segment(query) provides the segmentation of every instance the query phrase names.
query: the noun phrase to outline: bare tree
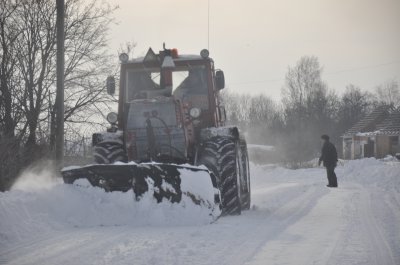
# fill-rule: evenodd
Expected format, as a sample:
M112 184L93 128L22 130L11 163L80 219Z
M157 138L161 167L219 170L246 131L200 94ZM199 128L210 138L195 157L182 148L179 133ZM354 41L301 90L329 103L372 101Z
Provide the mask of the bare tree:
M0 43L1 47L0 58L0 125L1 135L17 135L18 146L25 146L27 150L25 164L33 157L31 150L38 150L38 137L47 143L51 132L50 125L54 119L55 83L56 7L54 0L17 0L15 1L0 1ZM107 47L107 34L109 25L112 21L112 14L115 9L104 2L77 0L66 0L65 47L65 120L68 128L83 124L98 125L103 123L101 113L114 100L105 93L105 80L107 75L114 74L116 68ZM1 145L0 153L5 153Z
M305 107L306 102L311 98L316 91L321 90L326 90L326 84L321 80L321 76L322 68L319 63L318 58L313 56L304 56L298 61L294 67L289 67L288 71L285 78L285 84L282 90L282 94L283 102L286 106L290 106L301 109Z
M338 120L339 130L343 133L357 122L364 116L369 112L372 105L372 96L370 93L363 91L357 86L351 84L346 87L346 90L343 95L342 95L338 112Z
M23 94L19 101L25 113L25 119L27 126L28 134L26 144L28 146L36 145L36 132L44 104L54 79L53 63L52 59L55 53L55 27L52 23L52 19L55 15L55 9L50 1L21 1L16 10L16 14L18 21L17 25L18 29L21 33L16 44L18 52L14 54L18 61L19 75L22 79L21 88Z
M17 2L13 4L12 2L2 1L0 3L0 83L0 137L13 138L15 135L15 129L21 117L20 109L15 100L18 93L14 88L19 81L19 79L15 78L16 67L17 61L14 55L17 51L16 46L20 32L16 27L15 14L17 7Z
M228 121L230 124L239 125L242 131L247 133L249 142L261 144L275 144L278 132L282 124L282 116L278 105L272 100L263 94L254 96L246 95L224 91L222 94L223 101L228 114Z
M285 84L282 90L282 100L284 109L285 121L285 139L282 143L288 160L301 163L299 162L316 157L319 149L318 137L323 133L329 133L333 127L334 118L337 97L334 93L329 91L326 84L321 78L322 69L317 58L313 56L303 56L293 67L289 67L285 80Z
M397 80L393 79L385 82L382 84L376 87L375 91L376 93L376 97L379 103L380 104L391 105L395 107L396 107L400 106L400 91L399 84Z
M0 191L4 190L10 187L12 180L11 176L15 175L19 168L18 162L19 158L19 139L22 135L16 131L17 127L23 116L21 109L16 99L20 94L19 90L13 88L18 87L21 78L16 78L17 66L17 58L13 55L17 52L16 45L20 32L16 27L15 14L17 8L18 2L4 1L0 1L0 162Z
M276 105L271 99L264 95L258 95L253 97L252 97L248 106L249 117L251 117L251 120L264 126L269 126L273 118L272 118L275 113L276 109Z
M70 122L96 122L93 118L98 112L99 105L103 105L111 100L104 92L104 82L106 74L111 73L113 69L110 57L106 52L107 42L106 36L113 9L108 6L98 6L94 0L85 6L81 0L68 0L66 4L65 53L66 60L65 75L65 121ZM40 123L54 120L54 111L53 106L55 94L54 88L55 80L55 47L56 41L55 26L56 20L55 13L55 2L48 0L41 0L37 1L22 1L17 9L19 20L18 26L21 33L17 47L20 52L16 54L19 62L20 75L23 79L24 97L20 102L24 109L28 129L27 146L36 144L37 129Z

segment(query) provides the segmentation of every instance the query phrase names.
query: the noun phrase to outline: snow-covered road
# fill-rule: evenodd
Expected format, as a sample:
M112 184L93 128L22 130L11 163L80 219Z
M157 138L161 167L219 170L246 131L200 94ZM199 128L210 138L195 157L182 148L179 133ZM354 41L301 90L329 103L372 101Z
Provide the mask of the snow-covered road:
M317 264L342 265L355 264L400 265L400 162L383 162L371 159L348 162L337 169L340 188L336 189L327 189L324 169L319 168L293 170L252 166L252 209L239 216L224 217L211 224L205 224L203 219L197 222L184 215L176 219L163 220L162 211L149 217L160 218L159 222L129 224L129 218L125 217L127 208L125 199L113 195L113 211L109 213L112 223L104 216L96 214L100 207L110 207L110 203L103 198L109 194L84 197L88 200L93 199L94 211L90 210L78 217L65 216L59 213L70 209L55 210L50 202L42 207L51 207L48 212L42 210L32 199L42 202L48 200L56 201L64 198L52 192L58 185L33 196L30 192L16 191L0 194L0 264L193 264L246 264L250 265L269 264L287 264L306 265ZM30 207L38 207L39 217L28 210L26 204ZM71 192L62 191L70 196Z

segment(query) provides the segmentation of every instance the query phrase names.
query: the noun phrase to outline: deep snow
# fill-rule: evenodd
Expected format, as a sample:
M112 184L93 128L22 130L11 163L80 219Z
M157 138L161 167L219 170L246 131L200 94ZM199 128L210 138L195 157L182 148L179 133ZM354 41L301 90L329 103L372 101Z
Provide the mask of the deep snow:
M223 217L214 222L206 209L192 205L188 201L185 206L165 204L157 205L149 198L139 203L135 202L131 193L106 193L100 189L82 185L64 185L53 179L48 172L41 172L41 184L33 187L29 184L33 176L26 176L12 191L0 194L0 264L300 264L400 264L400 163L389 160L364 159L348 162L337 168L339 189L327 189L325 173L322 168L291 170L277 167L252 165L252 210L245 212L240 216Z

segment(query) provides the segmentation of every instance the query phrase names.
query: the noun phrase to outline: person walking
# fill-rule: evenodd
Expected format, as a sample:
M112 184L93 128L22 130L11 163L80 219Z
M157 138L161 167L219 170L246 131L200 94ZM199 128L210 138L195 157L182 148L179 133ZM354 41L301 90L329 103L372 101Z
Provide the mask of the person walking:
M323 144L321 152L321 156L319 159L318 165L320 165L323 161L323 165L326 169L327 173L328 183L327 187L338 187L337 179L336 175L334 171L338 160L337 151L335 147L329 140L329 136L327 135L322 135L321 138L323 142Z

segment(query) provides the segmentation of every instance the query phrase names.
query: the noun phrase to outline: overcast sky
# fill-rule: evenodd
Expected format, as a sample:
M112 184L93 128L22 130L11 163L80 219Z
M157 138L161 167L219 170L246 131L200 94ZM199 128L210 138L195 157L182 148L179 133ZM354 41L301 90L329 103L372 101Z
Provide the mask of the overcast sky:
M245 0L210 0L210 56L215 59L216 67L224 69L228 89L245 93L264 93L276 99L280 98L280 92L288 66L293 65L303 55L316 55L324 68L323 78L331 88L341 93L350 82L370 91L377 85L389 79L396 79L400 81L400 0ZM112 48L116 51L120 44L129 41L137 42L136 56L144 55L149 47L159 51L164 41L169 48L178 48L180 53L199 53L201 49L207 48L207 12L208 0L108 0L120 7L115 14L118 24L112 26L110 42Z

